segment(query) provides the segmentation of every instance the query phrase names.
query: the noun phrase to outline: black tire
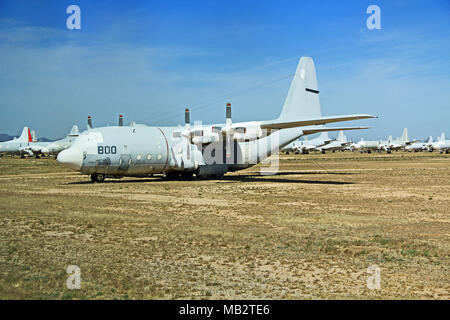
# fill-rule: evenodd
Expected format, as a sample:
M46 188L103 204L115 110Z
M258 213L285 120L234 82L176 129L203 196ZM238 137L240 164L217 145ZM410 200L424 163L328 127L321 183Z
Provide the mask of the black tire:
M96 179L98 183L103 183L105 180L105 175L101 173L98 173L97 175L97 179Z

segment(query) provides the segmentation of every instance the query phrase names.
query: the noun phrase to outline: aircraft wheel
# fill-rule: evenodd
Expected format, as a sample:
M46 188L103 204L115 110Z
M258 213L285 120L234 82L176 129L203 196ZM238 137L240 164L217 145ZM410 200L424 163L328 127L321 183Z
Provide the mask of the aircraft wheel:
M96 182L101 183L105 181L105 175L101 173L95 173L91 175L91 180L92 182Z
M445 150L447 151L444 153L449 154L449 150Z
M98 173L97 176L97 182L102 183L105 181L105 175L101 173Z

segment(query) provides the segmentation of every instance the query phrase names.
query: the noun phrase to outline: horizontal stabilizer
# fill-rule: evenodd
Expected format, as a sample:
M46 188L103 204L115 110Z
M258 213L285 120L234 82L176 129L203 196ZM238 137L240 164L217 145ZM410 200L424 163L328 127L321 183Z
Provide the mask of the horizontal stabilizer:
M319 127L315 127L317 128L311 127L313 128L304 129L302 130L304 135L309 135L314 134L320 132L326 132L337 131L356 130L369 129L372 127L339 127L333 128Z
M376 118L375 116L364 114L355 114L357 115L334 116L315 118L317 119L307 119L295 121L280 121L276 120L270 121L265 121L261 122L261 129L283 129L290 128L307 126L316 125L321 125L325 124L330 123L345 121L358 120L363 119Z

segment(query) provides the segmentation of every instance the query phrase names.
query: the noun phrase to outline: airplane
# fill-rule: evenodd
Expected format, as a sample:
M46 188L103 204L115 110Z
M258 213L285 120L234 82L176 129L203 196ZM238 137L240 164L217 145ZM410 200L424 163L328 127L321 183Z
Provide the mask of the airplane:
M440 153L444 153L444 151L447 155L450 151L450 140L447 140L445 136L445 133L442 133L440 137L437 140L437 141L431 144L431 149L440 151Z
M287 154L290 152L306 154L318 147L329 143L334 140L328 137L328 132L322 132L319 136L314 139L310 140L307 139L306 135L303 141L299 139L294 141L283 148L282 147L281 151L285 151Z
M361 154L362 153L367 152L367 153L371 153L373 151L380 151L381 141L382 140L374 141L375 140L369 141L365 141L362 137L359 142L355 143L351 143L350 146L353 150L359 150Z
M381 142L380 144L380 148L381 150L385 150L387 153L391 153L393 149L397 151L403 148L404 148L411 143L408 137L408 131L405 127L401 136L395 139L392 139L392 135L389 136L386 142Z
M282 148L302 136L327 131L338 131L346 128L327 128L322 125L336 122L375 118L375 116L364 114L337 116L322 116L320 106L314 61L309 57L302 57L299 62L279 118L273 120L232 123L231 104L226 104L226 123L207 125L196 123L191 127L189 108L185 110L185 127L152 127L141 124L130 126L116 126L92 128L82 132L71 147L59 153L57 161L65 166L90 176L92 182L104 182L106 176L119 178L125 176L146 177L156 174L162 174L167 178L176 178L190 179L194 174L198 177L210 177L219 178L228 172L240 170L253 166L276 153Z
M21 136L17 139L6 142L0 143L0 153L3 153L15 155L20 155L22 159L26 154L38 158L42 155L57 154L61 151L70 147L79 135L79 131L78 126L74 125L66 138L65 138L51 142L36 142L36 132L32 134L29 128L25 127L22 132Z
M70 131L66 137L62 139L50 142L35 142L31 143L27 150L31 153L29 154L38 157L41 155L47 154L48 155L53 154L53 155L57 154L63 150L69 148L74 142L79 135L79 129L77 125L73 125Z
M321 153L325 154L327 152L325 151L330 151L334 152L337 150L342 150L350 144L350 142L347 142L347 139L342 130L339 133L338 138L333 141L329 143L322 146L317 147L316 150L321 151Z
M29 128L25 126L22 131L21 135L17 138L15 137L14 139L0 143L0 153L2 154L6 154L19 155L24 158L24 152L25 154L24 148L28 147L31 142L32 144L33 138Z
M411 152L413 151L415 152L428 150L429 151L430 147L433 143L433 139L432 136L428 136L430 137L424 142L423 142L412 140L415 141L405 147L405 151Z

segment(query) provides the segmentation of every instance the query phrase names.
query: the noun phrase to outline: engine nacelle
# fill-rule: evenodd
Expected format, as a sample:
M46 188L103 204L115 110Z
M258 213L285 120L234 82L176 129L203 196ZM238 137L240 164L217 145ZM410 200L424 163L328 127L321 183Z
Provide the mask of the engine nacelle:
M263 137L263 132L260 126L247 126L249 127L245 127L235 128L233 136L233 139L239 141L253 141Z

